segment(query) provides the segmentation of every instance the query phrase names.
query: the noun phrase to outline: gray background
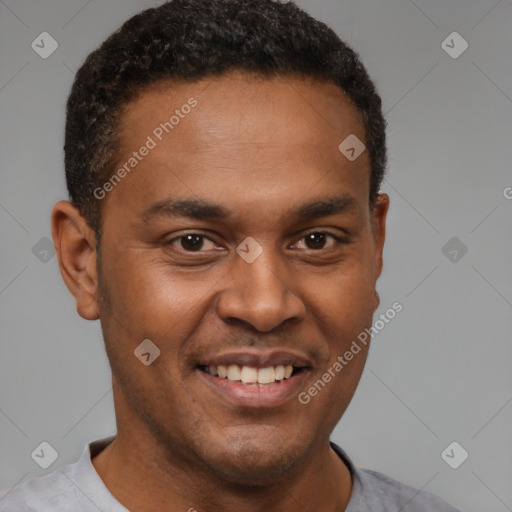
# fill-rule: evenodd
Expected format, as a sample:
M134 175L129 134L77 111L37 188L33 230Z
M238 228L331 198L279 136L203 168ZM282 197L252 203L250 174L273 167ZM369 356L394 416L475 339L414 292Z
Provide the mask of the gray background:
M381 92L389 125L389 171L384 189L391 197L384 271L378 285L383 313L397 300L404 308L374 339L370 358L354 400L332 436L360 466L376 469L407 483L434 492L466 512L512 510L512 346L510 342L512 311L511 231L512 179L509 164L512 160L512 4L505 0L351 0L302 0L300 5L329 24L358 51ZM66 197L62 151L66 101L74 75L84 58L126 19L139 10L161 2L126 0L41 0L5 0L0 2L0 141L1 163L0 222L3 238L0 250L1 355L0 360L0 485L3 489L77 459L86 442L115 433L110 376L98 322L86 322L76 314L74 302L61 280L56 260L39 239L50 238L50 211L55 201ZM42 441L48 441L60 455L48 470L41 469L30 456ZM458 470L447 466L440 453L455 440L470 454ZM48 59L42 59L30 45L45 30L60 44ZM455 30L469 43L469 48L455 60L440 45ZM459 245L442 249L453 236ZM462 259L461 243L468 248Z

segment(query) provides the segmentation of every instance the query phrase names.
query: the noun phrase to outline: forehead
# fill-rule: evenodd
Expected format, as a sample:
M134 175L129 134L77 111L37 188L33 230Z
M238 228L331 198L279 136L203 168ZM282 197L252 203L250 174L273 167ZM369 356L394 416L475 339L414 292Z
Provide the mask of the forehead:
M121 200L147 209L150 205L173 197L207 199L223 197L235 208L238 198L252 196L256 200L270 202L286 198L285 190L290 193L290 200L297 201L320 182L324 192L338 185L345 185L345 191L366 198L368 192L370 168L366 151L353 163L343 156L337 146L351 134L366 143L364 128L360 114L345 93L334 84L291 76L264 78L240 72L231 73L190 83L163 81L144 90L122 109L119 130L120 150L118 156L119 167L151 139L155 145L137 164L135 168L112 195Z
M303 145L310 149L321 147L353 133L364 142L365 134L361 116L347 95L333 83L289 75L280 75L273 77L264 77L240 71L232 71L224 75L207 78L191 83L160 81L144 89L121 110L119 136L122 147L130 150L138 135L152 134L159 125L172 122L173 126L160 145L171 147L174 151L184 149L183 140L187 139L187 150L194 144L196 150L202 151L217 144L232 144ZM180 110L193 98L198 105L189 113Z

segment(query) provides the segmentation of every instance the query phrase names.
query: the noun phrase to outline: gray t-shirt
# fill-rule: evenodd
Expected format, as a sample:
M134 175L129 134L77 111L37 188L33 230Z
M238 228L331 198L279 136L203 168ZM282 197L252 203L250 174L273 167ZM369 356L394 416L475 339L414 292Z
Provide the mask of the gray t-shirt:
M117 501L109 491L95 470L90 458L98 454L116 437L111 436L86 445L78 461L58 468L49 474L30 479L11 489L0 493L0 512L130 512ZM460 512L431 493L412 488L380 473L356 468L342 449L332 442L332 447L351 471L353 484L352 493L346 512Z

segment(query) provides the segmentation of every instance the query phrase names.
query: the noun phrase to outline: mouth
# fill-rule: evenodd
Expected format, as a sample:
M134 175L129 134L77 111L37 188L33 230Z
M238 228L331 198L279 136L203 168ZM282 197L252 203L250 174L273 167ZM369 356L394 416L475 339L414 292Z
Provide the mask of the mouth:
M297 395L303 381L311 369L311 364L307 359L301 356L285 352L275 352L266 354L246 352L227 354L199 362L196 369L203 382L214 392L216 398L230 403L239 407L275 407L283 404Z

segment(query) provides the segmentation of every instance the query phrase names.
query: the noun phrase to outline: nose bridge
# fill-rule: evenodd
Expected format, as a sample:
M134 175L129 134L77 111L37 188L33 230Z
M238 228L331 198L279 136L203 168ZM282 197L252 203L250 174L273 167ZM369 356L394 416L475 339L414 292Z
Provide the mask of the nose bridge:
M269 247L259 249L259 254L254 260L244 257L244 250L255 251L257 247L251 247L250 240L247 247L242 243L238 250L239 254L230 273L231 278L229 286L223 293L218 303L219 315L226 319L235 318L251 324L260 331L270 331L288 319L302 317L305 311L305 307L302 301L288 285L289 277L285 266L278 256Z

